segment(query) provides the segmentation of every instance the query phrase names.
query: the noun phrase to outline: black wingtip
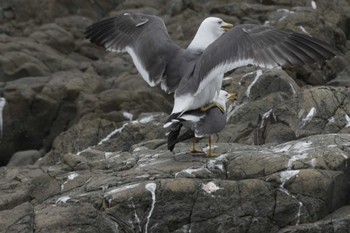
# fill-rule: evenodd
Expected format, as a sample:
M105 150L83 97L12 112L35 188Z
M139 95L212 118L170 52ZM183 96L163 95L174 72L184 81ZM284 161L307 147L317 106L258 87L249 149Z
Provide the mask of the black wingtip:
M182 125L183 124L179 123L174 126L173 126L168 135L167 140L167 146L168 150L173 151L173 150L175 146L179 141L178 140L178 136L180 132Z
M85 38L89 40L90 42L102 47L104 47L107 41L109 41L116 37L116 28L115 24L116 20L119 20L121 16L113 16L115 17L111 17L103 19L92 24L85 29L84 34Z
M176 131L171 131L168 135L167 142L167 146L168 150L172 152L175 146L178 142L177 137L179 134L180 130Z
M305 52L309 52L314 63L320 64L327 60L328 60L334 57L340 53L336 48L326 42L319 39L302 34L298 33L291 33L291 35L290 39L295 43L297 43L295 45L301 44L303 48L304 47L308 50Z

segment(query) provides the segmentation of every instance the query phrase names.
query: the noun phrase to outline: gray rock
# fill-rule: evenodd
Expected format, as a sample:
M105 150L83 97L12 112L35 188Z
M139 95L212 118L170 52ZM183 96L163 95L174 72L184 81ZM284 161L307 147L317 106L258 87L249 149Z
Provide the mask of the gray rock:
M334 58L328 63L330 66L332 70L332 71L336 73L336 77L327 83L327 85L336 86L349 87L350 85L350 74L349 76L350 69L347 65L347 61L350 57L350 53L348 52L343 56Z
M45 77L27 78L22 81L18 80L6 83L2 91L7 103L4 109L3 116L3 136L0 148L1 154L0 161L5 163L13 153L19 150L34 149L42 149L47 150L51 146L52 140L74 122L74 118L77 111L77 107L74 102L79 96L82 91L86 93L93 93L99 91L104 88L102 79L95 74L87 72L85 73L76 70L59 72L49 77Z
M323 233L335 231L333 232L344 232L348 231L349 227L350 220L349 217L349 206L344 206L333 213L329 215L323 219L319 221L313 222L315 223L302 224L298 226L293 226L287 227L279 231L279 233L310 232L317 232Z
M263 127L266 122L266 118L270 116L271 110L277 105L297 95L300 89L293 79L282 70L260 70L248 72L244 69L242 74L238 72L238 74L234 73L226 82L226 90L237 92L238 96L238 100L234 103L228 106L228 124L224 130L218 136L221 142L238 142L252 144L260 144L264 143L259 136L259 130ZM285 137L280 137L280 133L278 137L285 141L295 139L287 134Z
M59 186L58 182L40 169L36 168L10 168L2 167L0 170L0 178L1 176L0 189L2 191L0 195L0 210L4 210L13 208L25 202L29 201L33 204L39 203L50 197L55 195L59 193Z
M98 3L92 2L79 1L67 3L58 1L51 1L43 2L36 0L32 0L30 4L26 4L26 7L23 7L23 0L4 0L2 3L1 8L6 9L6 15L10 15L7 12L11 10L14 17L17 21L22 22L30 19L34 19L38 22L49 22L56 18L69 15L80 14L89 16L95 18L101 17L105 15L112 9L119 4L119 1L107 0L102 1ZM39 12L38 9L42 9ZM10 17L6 17L7 20Z
M325 87L325 86L300 89L292 79L284 72L280 73L275 71L263 72L261 76L257 75L258 71L251 73L245 71L246 74L232 74L231 80L226 80L226 90L238 92L238 100L234 103L228 106L228 124L225 129L214 138L216 141L225 142L240 142L251 144L280 143L311 135L326 133L349 133L349 126L350 100L349 98L350 94L347 88L341 87Z
M14 37L9 39L6 43L0 45L1 56L0 57L1 77L1 81L8 81L24 77L37 76L44 76L53 72L71 69L78 66L78 63L72 59L70 59L59 52L55 49L45 44L39 44L32 39L19 37Z
M59 51L66 54L72 53L75 47L74 42L74 37L68 32L63 28L60 27L56 24L46 24L42 26L41 26L39 30L38 31L34 31L30 36L33 40L41 44L45 44L49 46L54 48Z
M88 232L86 233L102 232L111 233L116 232L116 227L113 221L109 217L104 214L100 212L88 203L77 205L65 204L62 198L61 201L59 200L56 205L38 206L35 210L36 212L34 225L36 230L35 231L40 233L49 232Z
M350 108L349 90L345 88L319 87L314 87L316 88L307 89L302 92L290 100L280 104L273 109L271 113L273 117L264 129L265 143L274 141L278 137L279 131L273 130L276 123L282 132L287 131L290 135L292 131L295 138L300 138L311 135L325 133L348 133L349 131L348 123Z
M26 151L19 151L13 154L7 166L13 167L14 166L18 166L31 165L35 163L38 159L42 157L43 153L37 150L28 150Z
M97 119L81 121L72 127L67 131L58 136L53 143L53 147L50 153L47 154L39 164L51 164L59 161L61 156L72 152L80 154L84 152L88 152L92 149L96 149L109 152L120 151L129 151L132 146L145 140L146 141L156 138L165 138L165 131L163 127L164 120L166 119L167 115L163 113L150 113L148 114L141 114L139 118L133 121L125 121L120 124L117 124L111 121L101 119ZM125 119L128 115L124 115ZM77 158L79 162L81 159ZM163 140L161 143L165 143ZM77 162L73 162L74 165Z
M32 205L28 202L24 202L26 203L21 204L10 210L4 210L0 211L0 231L3 232L34 232L34 209Z

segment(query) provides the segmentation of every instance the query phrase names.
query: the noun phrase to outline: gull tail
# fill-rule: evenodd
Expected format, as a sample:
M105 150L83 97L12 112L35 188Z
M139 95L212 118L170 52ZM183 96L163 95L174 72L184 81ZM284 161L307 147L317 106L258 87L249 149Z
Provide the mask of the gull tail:
M170 151L174 151L173 150L175 146L178 142L178 138L180 131L182 127L182 124L179 122L175 123L174 123L171 125L172 127L167 136L167 146Z

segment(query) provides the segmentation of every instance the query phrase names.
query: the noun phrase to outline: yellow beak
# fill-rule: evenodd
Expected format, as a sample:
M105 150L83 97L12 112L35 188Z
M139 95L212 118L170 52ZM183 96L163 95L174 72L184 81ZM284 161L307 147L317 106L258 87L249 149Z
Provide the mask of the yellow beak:
M237 100L237 94L235 93L228 93L228 100L233 101Z
M220 27L223 28L225 32L226 32L235 25L229 23L223 22L226 24Z

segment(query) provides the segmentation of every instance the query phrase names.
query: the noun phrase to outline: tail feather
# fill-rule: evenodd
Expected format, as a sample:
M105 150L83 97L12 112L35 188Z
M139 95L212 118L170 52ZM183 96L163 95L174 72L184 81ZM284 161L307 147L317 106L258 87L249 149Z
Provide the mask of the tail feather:
M182 125L181 123L177 123L178 127L175 128L175 127L170 130L167 136L167 146L170 151L174 151L173 150L175 146L178 142L178 136L182 127Z

